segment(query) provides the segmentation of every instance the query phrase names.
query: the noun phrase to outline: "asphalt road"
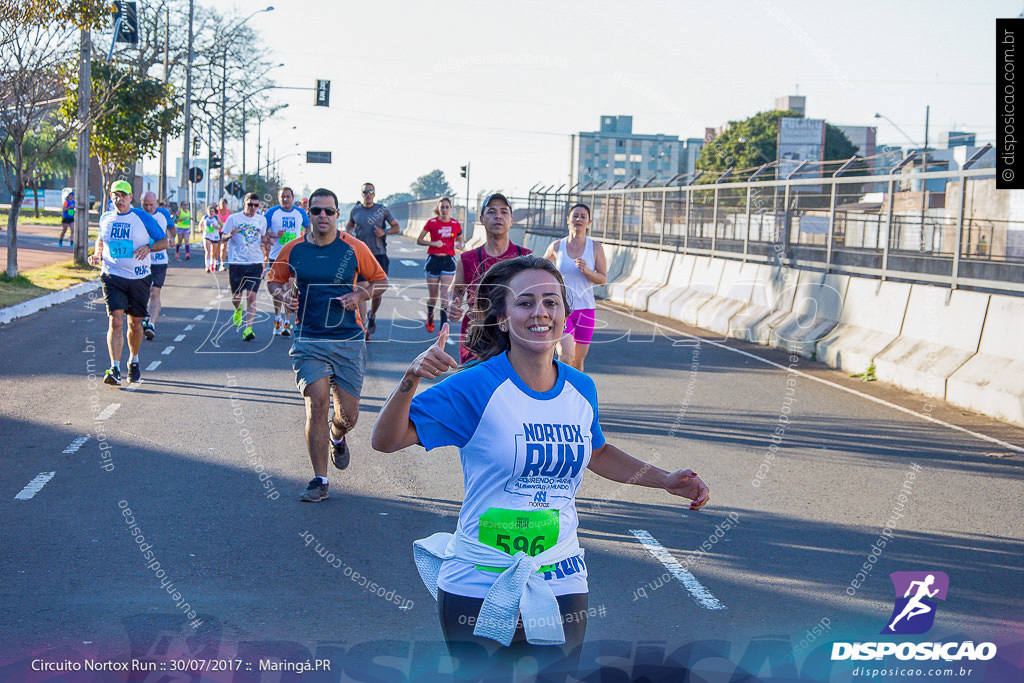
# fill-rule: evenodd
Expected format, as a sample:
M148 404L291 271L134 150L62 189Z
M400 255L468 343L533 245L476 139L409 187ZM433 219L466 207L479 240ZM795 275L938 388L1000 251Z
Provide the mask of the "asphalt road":
M422 327L422 250L406 239L392 241L392 282L369 353L361 416L353 434L351 467L332 476L330 500L312 505L297 502L311 472L302 435L304 412L287 355L289 341L272 337L269 316L256 323L257 342L245 344L229 324L226 273L206 274L199 259L172 263L155 340L142 347L143 382L133 390L103 386L106 320L102 300L78 299L0 328L2 532L0 558L0 680L294 680L299 674L263 669L279 660L322 667L302 680L441 680L448 669L434 605L412 563L412 541L455 526L463 485L456 451L413 448L389 456L372 451L368 441L374 418L408 362L432 340ZM829 661L834 641L994 642L999 652L990 662L909 662L913 667L953 670L927 680L1021 681L1024 646L1024 505L1021 430L890 389L856 382L814 363L663 321L670 329L604 307L586 368L599 387L602 426L609 441L668 470L690 466L711 486L712 503L698 514L664 493L587 477L577 498L591 589L585 665L594 680L684 680L797 680L856 680L854 666L908 666L892 657L883 662ZM890 572L945 572L950 586L926 635L884 636L896 598ZM88 673L88 668L125 664L129 673ZM877 680L919 680L913 673Z

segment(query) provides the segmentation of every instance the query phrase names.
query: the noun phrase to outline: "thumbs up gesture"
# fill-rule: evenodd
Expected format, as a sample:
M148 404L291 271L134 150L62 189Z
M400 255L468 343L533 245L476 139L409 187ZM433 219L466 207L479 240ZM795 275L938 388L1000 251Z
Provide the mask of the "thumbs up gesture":
M441 329L436 342L423 352L412 362L407 373L412 376L433 379L441 376L451 369L458 368L458 362L444 350L449 334L449 326L446 322Z

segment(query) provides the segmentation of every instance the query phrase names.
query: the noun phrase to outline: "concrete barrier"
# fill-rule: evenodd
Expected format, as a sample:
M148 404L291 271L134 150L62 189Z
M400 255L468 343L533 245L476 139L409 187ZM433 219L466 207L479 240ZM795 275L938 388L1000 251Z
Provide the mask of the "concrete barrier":
M643 279L644 266L649 256L649 252L645 250L633 250L622 254L623 257L631 255L633 258L630 269L615 281L608 284L607 289L607 296L610 301L621 302L625 294L630 287L642 281Z
M719 333L723 338L728 337L731 319L745 307L750 301L757 270L757 264L732 261L725 263L719 284L713 297L697 310L696 326Z
M919 392L930 398L943 398L946 394L946 380L972 357L978 349L990 295L976 292L954 291L936 287L916 284L911 287L907 311L899 338L875 358L876 378L907 390Z
M807 358L815 358L817 343L838 325L843 306L843 301L849 282L849 276L802 271L799 277L791 312L781 320L771 333L769 344Z
M757 269L751 293L750 303L731 319L729 334L733 337L768 345L772 330L791 312L795 296L798 271L765 264L760 264Z
M689 255L675 254L666 286L651 294L647 302L647 311L665 317L670 317L672 301L683 293L689 286L692 273L696 260L695 256Z
M726 262L722 260L704 256L696 258L690 280L690 284L682 294L674 299L671 304L670 317L675 320L691 325L696 326L696 316L698 309L710 300L718 289Z
M906 313L911 288L911 284L854 277L850 279L839 320L839 325L818 343L816 357L830 366L852 373L865 373L876 357L899 336Z
M951 403L1002 419L1024 427L1024 342L1024 300L1005 296L992 295L990 300L977 354L968 360L947 379L946 399Z
M646 311L650 296L665 286L668 281L675 254L671 252L648 251L644 262L640 280L632 284L616 290L619 294L609 297L614 301L621 304L634 311Z

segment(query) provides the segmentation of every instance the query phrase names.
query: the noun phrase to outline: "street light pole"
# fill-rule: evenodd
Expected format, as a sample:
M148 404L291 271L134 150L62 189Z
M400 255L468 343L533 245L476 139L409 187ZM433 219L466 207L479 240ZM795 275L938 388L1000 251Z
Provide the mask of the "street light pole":
M179 187L183 192L186 201L188 196L188 175L190 163L191 141L191 108L192 86L193 49L194 35L193 25L194 15L194 0L189 0L188 43L187 50L185 106L184 115L183 150L180 183ZM180 195L177 200L183 201Z

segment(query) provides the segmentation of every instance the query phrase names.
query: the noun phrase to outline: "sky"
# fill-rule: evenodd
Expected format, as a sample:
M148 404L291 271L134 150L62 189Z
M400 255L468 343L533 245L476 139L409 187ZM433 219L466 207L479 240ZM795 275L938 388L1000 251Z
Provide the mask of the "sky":
M807 97L807 116L839 125L878 126L878 143L907 146L924 142L926 106L930 107L929 143L934 146L944 130L974 131L980 144L995 136L995 18L1020 16L1024 2L941 0L831 2L823 0L631 0L390 0L326 2L309 0L268 0L278 6L248 21L272 51L271 63L285 63L271 73L277 85L311 89L268 91L268 99L290 105L263 127L264 143L280 161L283 180L300 192L322 186L336 191L343 201L356 201L361 183L375 182L379 199L406 190L418 176L439 168L460 196L465 196L467 182L459 177L460 165L470 164L471 195L499 189L523 197L533 185L558 185L569 181L571 134L598 129L601 115L633 115L633 132L703 138L704 130L774 108L775 97L797 94ZM267 0L196 0L240 18L267 6ZM315 80L331 80L331 107L313 107ZM333 164L305 164L305 151L332 151ZM255 165L255 135L250 135L246 164ZM228 156L240 159L240 144ZM878 111L897 124L873 117Z

